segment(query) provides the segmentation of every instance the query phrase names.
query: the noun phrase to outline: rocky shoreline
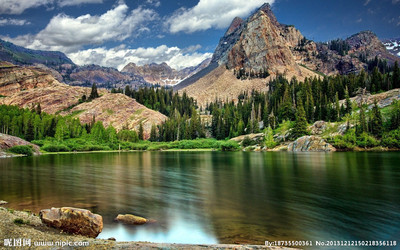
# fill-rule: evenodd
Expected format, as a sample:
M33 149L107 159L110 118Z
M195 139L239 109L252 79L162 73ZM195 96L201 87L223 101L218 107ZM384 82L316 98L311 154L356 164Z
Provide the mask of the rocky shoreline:
M224 244L215 244L211 245L203 244L176 244L141 242L118 242L113 240L95 239L77 235L72 235L56 229L47 226L43 224L39 216L28 211L18 211L8 208L0 207L0 248L11 248L11 246L4 245L9 243L14 244L13 240L21 240L20 245L28 247L28 242L31 248L38 249L72 249L75 247L69 246L62 247L56 244L74 243L81 244L79 247L85 249L137 249L141 248L150 249L292 249L294 248L269 247L262 245L246 245ZM43 244L49 244L44 247ZM53 243L53 246L48 245Z

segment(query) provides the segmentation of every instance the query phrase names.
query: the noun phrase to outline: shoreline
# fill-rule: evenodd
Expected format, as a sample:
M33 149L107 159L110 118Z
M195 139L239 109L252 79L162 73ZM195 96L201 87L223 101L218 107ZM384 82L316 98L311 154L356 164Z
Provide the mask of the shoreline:
M41 155L35 155L33 156L56 155L82 154L99 153L118 153L141 152L215 152L222 151L212 148L206 149L208 148L200 148L198 149L172 149L150 150L113 150L91 151L85 151L63 152L41 152ZM396 148L375 147L373 148L357 148L352 149L337 149L336 153L337 152L400 152L400 149ZM307 153L311 152L316 153L334 153L336 152L314 151L293 151L281 150L267 149L269 150L255 151L250 151L252 150L247 151L243 150L233 151L223 151L226 152L258 152L256 153L265 152L276 152L299 153ZM8 153L0 154L0 159L5 159L19 157L26 157L25 155Z
M89 245L87 246L79 246L79 248L90 249L117 249L126 248L130 249L134 248L159 249L293 249L295 248L277 247L271 247L263 245L247 245L225 244L187 244L165 243L140 242L132 241L128 242L124 241L119 241L100 239L68 234L53 228L51 228L43 224L38 216L30 212L14 210L0 206L0 247L4 247L5 239L29 239L33 248L38 249L49 249L49 246L34 246L35 242L37 244L45 242L52 242L54 245L57 242L77 242ZM16 223L16 219L22 221L22 223Z

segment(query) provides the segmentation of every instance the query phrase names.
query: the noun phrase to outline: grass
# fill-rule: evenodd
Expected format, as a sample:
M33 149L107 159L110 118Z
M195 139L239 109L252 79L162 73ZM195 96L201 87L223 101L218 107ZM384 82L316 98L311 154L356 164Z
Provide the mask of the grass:
M321 72L314 70L313 70L309 68L305 65L301 64L298 65L303 66L301 67L305 68L321 76L325 77L326 75Z

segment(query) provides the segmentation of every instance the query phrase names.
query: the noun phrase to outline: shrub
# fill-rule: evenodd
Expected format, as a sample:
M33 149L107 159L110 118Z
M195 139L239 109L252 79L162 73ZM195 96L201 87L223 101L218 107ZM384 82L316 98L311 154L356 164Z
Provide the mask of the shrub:
M66 145L60 144L47 144L42 147L42 148L44 151L51 152L69 152L70 150Z
M20 145L12 147L7 151L17 154L20 154L28 156L32 156L33 154L32 146L28 145Z
M240 145L236 142L231 140L227 140L229 141L226 141L222 143L221 144L221 150L224 151L236 151L240 149Z
M400 148L400 129L396 129L398 130L393 130L387 133L384 133L382 139L382 144L387 147L396 148Z
M364 132L357 137L357 146L366 148L367 147L374 147L379 145L379 143L375 138L371 136L367 133Z

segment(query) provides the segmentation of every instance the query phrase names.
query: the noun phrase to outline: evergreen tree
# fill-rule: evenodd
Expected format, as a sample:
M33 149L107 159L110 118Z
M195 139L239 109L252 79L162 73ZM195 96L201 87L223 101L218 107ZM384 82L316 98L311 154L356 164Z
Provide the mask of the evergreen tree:
M374 105L372 109L370 125L371 133L376 136L379 137L381 137L383 132L383 125L382 116L379 108L376 101L375 101Z
M297 107L296 118L295 123L293 129L293 136L296 138L303 136L308 134L307 127L307 120L304 108L301 100L300 100L296 103L298 103Z
M156 140L157 142L157 129L155 124L152 124L150 135L149 141L155 142ZM178 133L179 135L179 132ZM179 138L178 139L179 141Z
M345 96L346 112L347 114L351 114L352 110L352 105L350 99L349 92L347 87L346 85L345 92Z
M393 68L392 83L393 88L400 88L400 69L398 64L398 60L397 62L396 60Z
M98 98L99 96L97 89L97 87L95 83L93 83L92 86L91 92L89 98L89 100L92 100Z
M144 140L144 134L143 127L142 123L140 123L138 132L138 136L139 140Z

